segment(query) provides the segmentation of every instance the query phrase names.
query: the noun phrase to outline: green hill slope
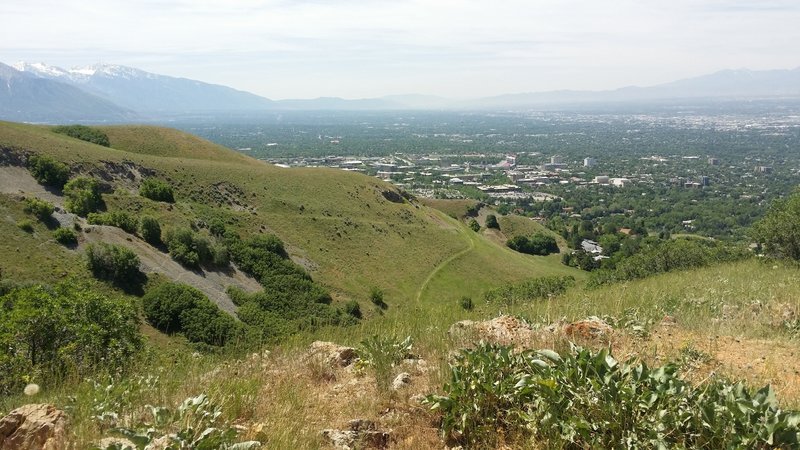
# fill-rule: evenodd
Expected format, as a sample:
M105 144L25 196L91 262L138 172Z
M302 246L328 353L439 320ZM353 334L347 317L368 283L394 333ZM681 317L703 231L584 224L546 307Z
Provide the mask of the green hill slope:
M332 290L335 298L365 299L373 286L384 290L389 306L415 300L467 294L475 287L485 289L507 281L566 271L555 261L523 257L470 231L463 225L428 207L406 201L393 186L376 179L357 174L329 169L283 169L261 162L179 131L153 127L125 126L101 128L110 137L111 149L50 132L50 128L12 123L0 123L0 145L6 153L19 151L47 154L70 165L73 171L90 174L105 181L113 187L113 192L103 195L109 210L122 210L159 217L165 228L207 223L217 217L244 236L265 232L275 233L285 242L292 257L309 270L314 278ZM143 173L169 181L174 187L177 203L173 206L144 199L136 194ZM462 257L478 260L485 273L461 272L458 265ZM469 253L459 253L470 247Z

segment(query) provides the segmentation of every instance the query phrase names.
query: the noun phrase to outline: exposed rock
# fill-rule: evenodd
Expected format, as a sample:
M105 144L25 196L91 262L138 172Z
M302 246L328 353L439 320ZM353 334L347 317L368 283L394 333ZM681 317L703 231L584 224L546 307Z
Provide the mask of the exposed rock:
M334 367L347 367L357 359L357 354L354 348L341 346L331 342L321 341L316 341L311 344L308 354L309 358L315 358L324 364Z
M474 338L504 345L524 346L532 340L536 335L532 327L518 318L511 316L501 316L490 320L481 322L476 322L467 320L458 322L451 326L448 333L452 337L467 337L471 334Z
M378 430L377 426L373 421L364 419L356 419L348 422L347 430L326 429L322 431L322 436L326 439L337 449L348 450L356 448L369 448L378 449L385 448L389 442L390 433Z
M101 449L105 449L114 446L116 446L111 448L119 448L123 450L136 450L137 448L135 444L129 440L124 438L109 437L101 440L97 446Z
M392 390L399 390L404 388L411 384L412 377L408 372L403 372L399 374L395 378L392 383Z
M402 360L401 367L402 367L410 372L417 374L423 374L428 372L429 368L427 361L421 358L415 359L411 359L410 358Z
M386 190L381 192L381 195L387 200L393 203L404 203L404 199L402 195L399 193L395 191L390 190Z
M589 340L605 338L609 337L613 332L613 328L603 320L595 317L592 317L585 320L574 322L565 326L564 329L564 334L570 337L577 337Z
M59 450L66 447L65 436L66 416L64 412L49 404L29 404L14 410L0 420L0 449L5 450Z

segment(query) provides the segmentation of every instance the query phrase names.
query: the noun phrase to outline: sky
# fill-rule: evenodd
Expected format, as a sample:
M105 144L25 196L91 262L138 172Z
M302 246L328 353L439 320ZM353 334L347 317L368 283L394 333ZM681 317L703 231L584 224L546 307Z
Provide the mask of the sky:
M604 90L632 85L647 86L728 69L790 69L800 66L800 0L245 0L1 0L0 11L0 62L42 62L67 68L100 62L132 66L151 72L226 85L275 99L320 97L368 98L396 94L424 94L458 98L472 98L502 94L567 89Z

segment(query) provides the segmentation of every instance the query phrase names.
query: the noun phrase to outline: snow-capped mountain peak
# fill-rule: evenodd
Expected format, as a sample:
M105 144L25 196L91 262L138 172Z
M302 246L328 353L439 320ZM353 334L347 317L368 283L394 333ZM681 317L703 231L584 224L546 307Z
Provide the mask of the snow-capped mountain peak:
M68 76L69 72L57 66L51 66L40 62L30 63L21 61L11 65L13 68L22 72L27 72L39 77L50 78L58 78Z

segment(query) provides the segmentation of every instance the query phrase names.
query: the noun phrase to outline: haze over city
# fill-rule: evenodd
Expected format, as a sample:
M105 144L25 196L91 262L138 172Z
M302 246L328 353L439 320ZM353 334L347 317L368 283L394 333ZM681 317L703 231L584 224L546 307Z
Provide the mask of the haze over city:
M646 86L731 68L788 69L800 65L795 46L800 39L800 3L782 0L770 1L535 1L512 0L492 3L457 0L435 1L253 1L110 1L98 2L37 0L0 3L0 62L41 61L67 68L100 62L133 66L147 71L222 84L274 99L331 96L358 98L413 93L469 98L509 93L570 89L603 90L632 85Z

